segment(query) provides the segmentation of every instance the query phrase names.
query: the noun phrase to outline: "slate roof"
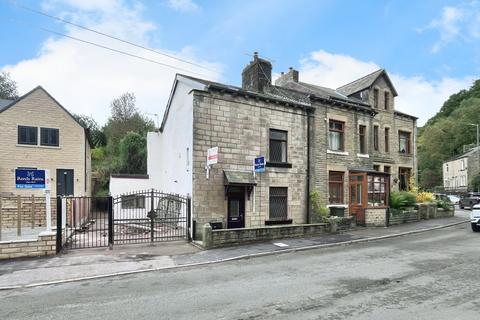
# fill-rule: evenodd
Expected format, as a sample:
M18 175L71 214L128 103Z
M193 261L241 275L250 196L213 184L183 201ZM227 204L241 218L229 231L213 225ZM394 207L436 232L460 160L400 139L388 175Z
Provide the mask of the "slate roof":
M13 100L0 99L0 111L7 107L7 106L13 102Z
M471 149L465 153L455 158L456 159L466 158L467 157L471 155L476 154L477 150L480 149L480 147L475 147Z
M395 89L385 70L384 69L380 69L376 71L363 77L345 85L338 88L337 87L337 91L346 95L346 96L350 96L363 90L371 87L378 78L383 75L391 87L393 92L394 97L398 95Z

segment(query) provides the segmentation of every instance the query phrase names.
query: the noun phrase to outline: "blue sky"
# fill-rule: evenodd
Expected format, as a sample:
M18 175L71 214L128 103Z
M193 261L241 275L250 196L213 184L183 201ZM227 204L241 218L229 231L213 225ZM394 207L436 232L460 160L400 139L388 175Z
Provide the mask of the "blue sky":
M127 90L137 94L139 108L148 113L162 113L168 96L175 72L190 72L194 75L238 85L242 68L247 64L253 51L259 51L261 55L273 60L273 72L277 74L291 66L300 70L300 80L334 88L380 68L385 68L390 74L399 94L396 100L397 109L419 116L421 125L438 111L442 103L450 94L469 87L480 71L480 3L476 1L329 1L299 0L229 1L172 0L158 1L82 0L17 1L17 3L180 57L204 66L207 70L117 42L22 9L8 1L0 0L0 36L2 43L0 58L0 69L8 71L17 82L22 94L40 83L66 107L74 112L92 115L101 123L107 118L109 101ZM121 50L183 69L179 71L110 52L40 30L39 26Z

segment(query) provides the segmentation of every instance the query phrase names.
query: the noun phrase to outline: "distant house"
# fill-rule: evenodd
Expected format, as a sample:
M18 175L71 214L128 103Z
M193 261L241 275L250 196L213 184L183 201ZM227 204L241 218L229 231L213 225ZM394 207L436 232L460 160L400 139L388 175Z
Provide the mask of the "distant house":
M26 195L42 195L41 189L17 189L15 181L15 169L44 169L49 170L51 181L52 196L61 195L73 195L78 196L91 195L91 166L90 147L85 128L58 102L42 87L38 86L15 101L5 100L0 100L0 142L2 149L0 160L0 193Z
M468 191L472 191L471 180L475 176L480 174L480 147L475 147L461 155L443 163L443 183L445 191L455 193L463 193Z

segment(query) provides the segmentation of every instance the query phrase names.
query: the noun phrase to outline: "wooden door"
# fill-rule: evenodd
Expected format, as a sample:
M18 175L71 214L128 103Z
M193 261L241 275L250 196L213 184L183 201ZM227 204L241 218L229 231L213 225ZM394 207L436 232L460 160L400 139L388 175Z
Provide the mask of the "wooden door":
M357 223L361 225L365 223L365 209L367 205L367 185L366 180L367 178L366 173L350 173L349 180L349 188L350 194L349 209L350 215L355 215L356 217Z

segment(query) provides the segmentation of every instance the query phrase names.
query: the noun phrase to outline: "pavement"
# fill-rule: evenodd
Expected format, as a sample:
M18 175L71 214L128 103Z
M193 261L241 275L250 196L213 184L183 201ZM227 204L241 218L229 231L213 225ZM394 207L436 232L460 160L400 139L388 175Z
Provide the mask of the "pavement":
M151 244L116 246L112 249L104 248L74 250L52 257L0 261L0 290L17 289L103 278L139 273L197 266L268 255L328 247L341 246L355 243L372 241L398 237L440 229L468 222L469 211L457 210L454 217L427 220L385 228L381 227L369 228L358 227L347 232L323 235L310 238L300 238L276 240L239 246L206 250L202 250L192 244L182 241Z

